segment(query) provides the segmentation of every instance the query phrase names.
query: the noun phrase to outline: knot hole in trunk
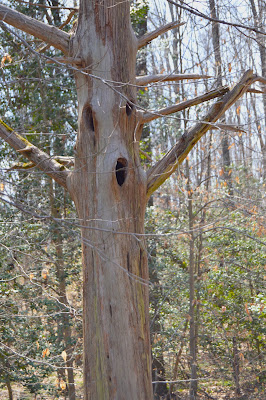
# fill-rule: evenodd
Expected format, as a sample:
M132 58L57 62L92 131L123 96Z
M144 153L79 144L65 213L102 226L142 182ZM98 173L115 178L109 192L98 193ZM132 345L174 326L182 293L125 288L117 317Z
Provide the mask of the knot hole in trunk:
M126 112L127 116L130 116L132 113L134 108L134 104L130 101L127 101L126 106Z
M89 105L85 105L82 112L83 120L84 123L86 128L91 131L94 132L95 130L93 116L92 110L90 106Z
M116 167L116 179L119 186L121 186L124 184L127 174L127 169L128 163L126 159L124 158L120 158L117 160Z

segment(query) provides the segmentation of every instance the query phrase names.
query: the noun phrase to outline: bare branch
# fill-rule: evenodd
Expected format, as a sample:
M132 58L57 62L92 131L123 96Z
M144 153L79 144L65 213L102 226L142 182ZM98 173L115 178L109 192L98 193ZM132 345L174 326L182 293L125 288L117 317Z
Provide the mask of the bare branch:
M265 93L265 89L264 91L253 88L249 88L247 91L248 93L263 94Z
M185 24L185 22L180 23L180 22L175 21L165 25L161 26L153 31L146 34L139 38L138 43L138 49L142 48L154 39L171 29L181 26Z
M9 168L8 167L8 171L15 170L27 170L35 167L35 164L33 162L21 163L23 162L19 162L14 164Z
M67 167L71 167L74 166L74 157L62 156L52 156L51 159L52 159L63 165Z
M180 111L192 106L200 104L207 101L223 95L230 90L229 89L228 87L221 87L217 89L216 89L204 94L205 95L198 96L192 99L184 101L169 107L167 107L158 111L154 112L148 112L143 114L141 123L146 123L164 116L172 114Z
M83 60L81 58L65 57L55 57L47 61L47 63L58 63L58 62L72 65L81 66L82 66Z
M184 2L177 3L176 1L170 0L166 0L170 3L193 14L200 17L208 20L209 21L215 22L234 27L239 28L241 28L256 32L261 34L266 35L266 33L260 30L255 27L251 27L249 26L236 23L229 22L215 18L213 18L201 12L195 8L191 7L191 6Z
M61 50L67 54L68 52L69 43L70 35L53 26L47 25L43 23L25 15L0 4L0 19L8 24L13 26L40 39Z
M175 81L179 81L189 79L195 80L198 79L205 79L210 78L212 77L207 75L191 74L157 74L155 75L148 75L140 76L136 77L136 85L141 86L146 86L151 83L162 82Z
M229 124L220 123L216 123L215 125L210 128L213 129L217 129L225 131L238 132L246 133L247 132L243 129L241 127Z
M232 90L225 94L223 98L217 101L203 119L203 121L198 123L184 133L180 139L165 156L147 171L147 176L148 180L147 185L147 193L148 197L173 173L186 157L188 154L199 140L225 112L229 108L245 93L250 85L255 81L257 77L253 75L252 70L248 70L239 82Z
M6 141L9 145L24 156L28 158L35 166L44 172L52 178L58 183L62 186L67 189L66 179L69 171L61 164L44 152L32 144L27 140L15 132L7 125L0 119L0 137Z
M254 81L258 81L266 85L266 77L259 76L255 76L257 77L254 77Z
M65 21L57 28L61 30L71 21L71 20L73 16L78 11L76 10L72 10ZM38 46L38 52L42 53L51 47L49 45L42 43ZM69 35L70 34L72 33L70 29Z
M51 156L50 158L65 166L68 167L74 166L74 157L58 156ZM20 162L19 162L12 165L8 170L25 170L33 168L36 166L32 161L24 163ZM21 153L22 153L26 151L26 149L21 149L23 150L16 150Z
M153 162L152 158L144 151L140 149L139 152L146 158L151 162Z

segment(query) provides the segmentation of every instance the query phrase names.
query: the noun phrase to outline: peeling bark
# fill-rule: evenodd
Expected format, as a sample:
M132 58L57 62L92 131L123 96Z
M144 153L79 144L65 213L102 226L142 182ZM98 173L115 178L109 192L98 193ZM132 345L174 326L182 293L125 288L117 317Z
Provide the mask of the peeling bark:
M140 165L138 144L136 140L136 131L138 120L134 105L136 101L136 89L125 83L130 82L135 83L135 69L137 41L131 27L129 15L129 2L118 2L114 8L112 0L105 0L100 3L96 1L81 1L77 32L71 43L71 56L83 59L89 73L104 79L95 79L76 73L76 79L78 99L79 128L77 137L75 167L68 180L68 188L75 203L82 226L83 274L84 283L83 300L84 327L84 371L85 399L98 400L119 399L146 400L152 398L148 309L148 273L146 253L142 243L134 234L143 233L146 198L146 176ZM123 83L114 87L105 84L106 80ZM122 236L116 232L126 232Z

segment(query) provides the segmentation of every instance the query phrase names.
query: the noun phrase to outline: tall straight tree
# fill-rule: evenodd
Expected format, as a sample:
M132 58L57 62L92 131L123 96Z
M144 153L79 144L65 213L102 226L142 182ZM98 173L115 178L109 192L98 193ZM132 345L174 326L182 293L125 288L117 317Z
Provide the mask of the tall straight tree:
M143 238L144 230L144 214L148 198L176 169L197 142L237 99L245 93L253 82L259 79L249 69L232 90L224 87L156 112L145 112L136 105L136 85L147 85L151 82L167 80L188 79L189 75L159 75L135 79L136 52L157 36L178 25L178 22L167 24L137 40L130 23L130 2L117 0L80 0L78 24L75 34L68 34L53 26L44 24L0 4L1 25L18 39L19 35L6 25L11 25L46 42L63 52L60 62L71 64L75 74L78 102L78 128L74 169L69 171L64 165L62 159L50 156L20 136L4 123L0 123L0 136L16 150L66 189L75 203L81 228L83 263L83 305L84 353L84 400L99 400L118 399L147 400L152 398L148 304L148 279L147 257ZM142 169L139 154L139 142L141 138L142 124L218 97L217 101L210 109L202 120L186 131L172 149L146 172ZM26 46L30 47L25 40L21 39Z

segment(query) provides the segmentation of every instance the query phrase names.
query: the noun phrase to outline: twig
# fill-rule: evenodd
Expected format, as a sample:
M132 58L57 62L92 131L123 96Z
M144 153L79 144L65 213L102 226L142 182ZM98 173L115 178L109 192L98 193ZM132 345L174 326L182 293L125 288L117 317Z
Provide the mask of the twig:
M152 158L144 151L140 149L139 152L143 155L151 162L153 162Z
M210 78L212 77L208 75L190 74L157 74L155 75L148 75L140 76L136 77L136 85L141 86L145 86L151 83L159 82L174 81L179 81L189 79L195 80L196 79L205 79Z

